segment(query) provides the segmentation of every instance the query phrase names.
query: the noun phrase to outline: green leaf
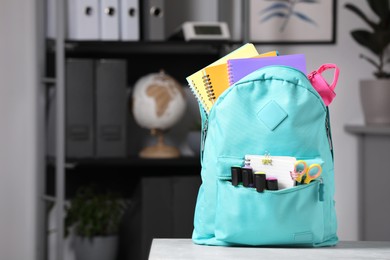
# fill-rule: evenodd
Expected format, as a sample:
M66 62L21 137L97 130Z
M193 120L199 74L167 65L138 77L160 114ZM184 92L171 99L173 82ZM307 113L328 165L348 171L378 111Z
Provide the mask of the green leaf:
M377 78L388 79L390 78L390 73L388 72L383 71L379 72L375 72L374 74Z
M389 15L389 4L388 0L367 0L368 4L372 10L374 12L379 16L381 20L387 20Z
M361 53L360 58L364 59L371 64L377 69L379 70L380 68L379 64L374 60L373 59L362 54Z
M377 55L381 54L381 53L383 49L381 45L377 42L377 39L374 34L368 31L362 30L356 30L351 32L352 37L361 45L364 47L365 47Z
M390 30L386 30L388 31L379 31L373 34L374 39L378 42L378 45L382 48L382 52L384 52L387 47L389 46L390 42Z
M70 205L66 207L66 213L65 222L66 230L65 235L68 235L69 228L74 227L77 234L83 237L91 238L98 235L108 235L117 233L120 221L127 207L123 205L127 205L118 193L109 192L103 193L98 193L96 187L91 186L80 188L72 199Z
M363 20L372 28L375 30L377 27L377 25L369 19L368 18L359 8L352 4L347 3L345 6L346 9L351 11L361 18Z

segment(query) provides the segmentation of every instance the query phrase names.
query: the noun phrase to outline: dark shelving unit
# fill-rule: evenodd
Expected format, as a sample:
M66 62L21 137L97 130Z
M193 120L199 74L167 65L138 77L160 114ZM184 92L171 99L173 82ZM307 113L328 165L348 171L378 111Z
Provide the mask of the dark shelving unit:
M136 156L138 146L125 158L68 158L62 153L60 158L46 157L45 191L44 198L48 202L62 205L76 193L78 187L92 183L97 185L102 189L118 190L125 197L134 203L126 217L126 221L120 235L120 250L118 260L137 259L147 259L150 243L154 237L191 237L193 217L198 189L201 183L201 166L199 157L182 157L175 159L143 159ZM168 74L178 80L183 86L187 86L186 77L191 74L216 60L234 47L234 43L218 42L123 42L89 41L81 42L64 40L59 44L60 39L54 40L48 39L46 43L46 74L42 82L57 91L58 86L66 87L64 78L65 70L64 62L69 58L81 58L104 59L117 58L127 60L127 83L130 90L139 78L149 73L156 72L162 69ZM128 132L128 136L135 130L138 137L145 135L146 131L134 129L134 122L130 122L133 126ZM55 137L58 143L59 138L64 138L61 149L64 149L65 136L61 136L57 133ZM60 229L63 224L59 212L56 219ZM65 106L63 91L57 97ZM56 248L63 247L63 239L57 236L59 241ZM57 116L63 116L64 109L57 111ZM160 214L158 223L154 221L156 214ZM59 249L58 258L60 260L60 255L63 249ZM62 63L57 60L62 58ZM62 51L62 55L57 54Z
M42 35L44 47L42 62L44 74L42 81L47 90L55 90L56 103L55 138L57 157L46 157L45 188L42 198L50 204L55 203L57 207L56 216L56 259L62 260L64 251L63 221L65 201L74 195L78 187L90 183L95 183L104 189L113 189L123 192L124 196L133 202L131 209L125 216L127 220L123 225L120 236L120 247L118 260L137 259L147 259L149 247L153 237L169 237L176 238L191 237L193 217L198 189L201 183L201 166L199 157L182 157L175 159L143 159L136 156L138 147L134 148L127 158L67 158L65 152L66 139L64 130L66 105L65 98L65 82L66 68L65 63L67 58L124 59L127 63L127 86L131 89L139 78L147 74L163 70L184 86L187 86L186 77L214 61L243 43L239 42L214 41L188 42L170 40L154 42L139 41L135 42L117 41L68 41L65 36L65 14L66 6L63 1L56 1L56 27L57 35L55 39L47 39ZM146 133L142 132L135 137L135 142ZM127 134L131 135L135 128L131 128Z
M72 41L66 40L64 44L66 55L74 55L79 54L83 55L96 54L103 55L107 54L112 55L118 54L122 55L131 54L140 54L138 53L147 54L196 54L219 55L225 46L229 46L235 43L229 42L201 41L194 42L172 41L156 41L152 42L138 41ZM48 52L55 52L56 42L52 39L47 39Z

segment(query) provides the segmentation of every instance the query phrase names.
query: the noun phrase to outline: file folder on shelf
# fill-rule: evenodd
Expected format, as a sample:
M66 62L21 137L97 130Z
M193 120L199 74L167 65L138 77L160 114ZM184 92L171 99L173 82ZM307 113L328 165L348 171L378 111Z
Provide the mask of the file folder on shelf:
M77 40L97 40L99 37L99 20L98 11L99 9L98 0L68 0L67 3L68 13L67 11L68 31L68 39Z
M85 59L68 59L66 62L66 88L65 92L66 104L66 156L70 158L90 158L94 156L94 137L93 133L94 129L94 124L93 120L94 116L94 100L93 96L94 90L94 65L93 60Z
M140 23L139 4L139 0L120 0L120 39L123 41L136 41L140 40Z
M99 0L66 0L66 28L65 35L66 39L73 40L99 40ZM47 29L47 38L56 38L56 23L57 25L56 17L55 0L47 0Z
M100 0L100 39L103 40L119 40L119 4L118 0Z
M95 68L96 96L96 157L126 157L126 126L127 110L126 75L127 70L125 60L107 59L96 60Z
M164 0L145 0L142 2L143 16L143 39L149 41L156 41L165 40L165 9Z

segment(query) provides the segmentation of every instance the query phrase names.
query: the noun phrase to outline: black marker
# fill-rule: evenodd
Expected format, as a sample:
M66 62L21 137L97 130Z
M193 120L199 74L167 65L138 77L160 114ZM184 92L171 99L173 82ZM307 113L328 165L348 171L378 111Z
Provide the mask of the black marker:
M238 186L238 184L242 182L242 177L241 166L232 166L231 169L231 173L232 185L234 186Z
M267 178L266 181L266 185L268 190L278 190L278 180L276 178L270 177L272 178Z
M255 172L254 176L255 178L254 183L255 181L255 185L257 192L263 192L266 187L266 176L265 172Z
M245 166L242 169L241 167L242 176L243 186L246 187L253 187L253 172L251 167Z

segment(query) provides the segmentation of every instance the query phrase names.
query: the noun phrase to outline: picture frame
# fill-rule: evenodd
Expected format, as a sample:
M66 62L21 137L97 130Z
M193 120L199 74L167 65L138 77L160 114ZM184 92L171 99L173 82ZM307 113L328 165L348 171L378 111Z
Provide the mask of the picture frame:
M306 0L296 1L274 0L249 0L248 11L248 24L249 28L248 33L248 40L257 44L333 44L336 42L335 36L336 22L336 0Z

